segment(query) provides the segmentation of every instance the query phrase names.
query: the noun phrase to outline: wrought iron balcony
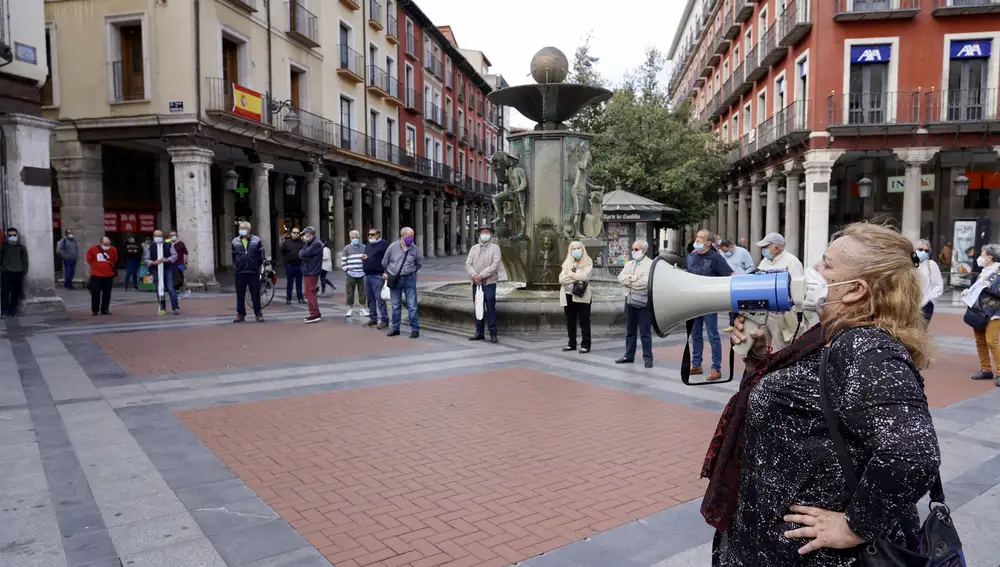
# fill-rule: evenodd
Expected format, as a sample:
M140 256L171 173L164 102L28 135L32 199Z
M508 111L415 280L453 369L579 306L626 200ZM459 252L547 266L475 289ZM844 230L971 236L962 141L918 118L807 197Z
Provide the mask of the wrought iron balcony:
M761 53L762 47L759 43L747 51L744 65L746 72L745 81L752 87L753 83L762 78L768 73L768 67L761 64Z
M750 19L753 14L755 5L758 0L735 0L736 4L734 8L735 13L734 16L735 21L741 24L746 23Z
M799 43L812 29L812 23L810 17L810 0L790 0L785 9L778 17L777 21L779 46L792 47Z
M337 147L343 150L361 154L366 154L368 150L368 137L361 132L357 131L346 125L337 125L338 135L338 140Z
M979 14L993 14L1000 13L1000 0L934 0L933 13L934 16L955 16Z
M441 61L433 56L431 51L425 49L424 56L424 63L425 69L431 72L431 74L435 76L439 79L441 79L443 74Z
M424 108L422 96L421 92L411 88L406 90L404 106L407 111L412 114L422 114Z
M347 45L342 44L338 46L339 56L337 74L354 83L360 83L364 81L364 57Z
M269 103L265 111L270 125L278 132L282 132L317 143L320 147L333 147L337 145L337 126L333 121L299 108L283 107L274 112L270 112L271 108ZM289 115L294 112L294 119L289 119Z
M111 101L115 103L139 101L147 99L145 84L145 78L146 58L134 60L125 64L121 61L115 61L109 64L112 81Z
M443 126L442 112L442 108L428 101L425 101L425 112L424 116L426 121L430 122L438 126Z
M395 14L387 13L386 36L387 41L392 44L398 44L398 20Z
M405 55L411 59L416 60L418 57L418 53L415 37L413 33L407 32L405 35Z
M921 124L921 100L919 92L870 92L868 93L856 93L832 94L828 99L828 130L835 135L880 135L898 133L908 133L916 129Z
M257 4L257 0L229 0L229 3L235 7L243 10L249 13L255 13L258 11Z
M387 72L374 64L368 65L368 78L367 87L369 92L377 96L384 97L391 97L397 99L399 98L398 82Z
M924 126L931 132L973 131L991 132L1000 127L1000 109L998 109L998 89L969 89L940 91L925 93L924 111Z
M839 22L848 21L871 20L904 19L914 18L920 12L920 0L835 0L835 11L834 20Z
M773 26L764 33L758 46L761 58L761 66L767 68L771 67L783 59L787 53L788 49L778 43L778 26Z
M723 31L724 37L728 40L734 40L740 35L740 23L735 21L732 7L727 3L723 10Z
M287 35L310 47L319 47L318 19L315 15L306 9L305 5L297 0L292 0L285 3L288 26L286 30Z
M382 5L376 0L369 0L368 22L371 27L378 31L384 29L384 25Z
M707 52L705 52L702 56L700 60L701 76L707 78L711 76L714 72L714 66L715 66Z

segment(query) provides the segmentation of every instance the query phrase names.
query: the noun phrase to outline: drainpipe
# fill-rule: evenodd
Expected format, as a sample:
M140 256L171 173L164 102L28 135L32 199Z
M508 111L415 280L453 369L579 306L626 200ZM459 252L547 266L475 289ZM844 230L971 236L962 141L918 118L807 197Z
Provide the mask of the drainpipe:
M363 74L365 78L364 99L364 107L362 115L362 119L364 124L364 131L366 138L366 156L368 150L367 143L367 139L370 135L368 131L368 117L369 113L368 104L368 96L367 85L368 79L367 74L370 70L370 66L375 62L368 62L369 52L367 41L367 22L368 0L362 0L362 11L363 49L363 59L365 62L365 67Z
M201 53L201 43L200 0L194 0L194 19L195 41L195 50L196 98L196 103L197 121L200 123L202 116L202 94L201 90L202 86Z
M270 97L272 92L273 72L272 41L272 28L270 0L264 0L267 12L266 16L267 38L267 70L268 74L267 85L267 95L269 100L264 101L267 105L268 116L270 116Z

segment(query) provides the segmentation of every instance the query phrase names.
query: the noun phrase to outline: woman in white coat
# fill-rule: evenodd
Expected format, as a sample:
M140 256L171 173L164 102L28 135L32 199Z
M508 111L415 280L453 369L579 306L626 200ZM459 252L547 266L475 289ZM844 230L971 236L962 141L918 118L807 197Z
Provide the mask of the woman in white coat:
M333 271L332 253L328 242L324 244L322 259L322 264L320 278L322 289L322 294L324 296L328 285L332 290L336 290L336 286L328 279L328 274Z
M591 328L590 321L592 297L589 281L593 266L593 262L580 241L572 241L569 246L567 255L562 265L559 282L563 286L560 295L560 303L564 310L566 320L568 336L568 344L562 351L572 351L577 349L577 322L582 332L582 339L579 350L581 354L589 353L591 346Z
M934 301L943 294L943 280L939 266L931 257L931 244L926 240L919 240L915 248L915 252L920 262L918 268L922 283L922 296L921 305L925 320L929 323L933 315L934 309Z

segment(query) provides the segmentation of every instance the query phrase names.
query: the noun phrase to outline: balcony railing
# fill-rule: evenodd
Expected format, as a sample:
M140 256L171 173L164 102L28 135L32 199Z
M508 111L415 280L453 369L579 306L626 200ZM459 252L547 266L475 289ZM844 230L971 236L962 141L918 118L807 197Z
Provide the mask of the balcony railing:
M442 108L428 101L425 104L425 115L424 113L425 120L429 121L439 126L443 126L442 113Z
M429 159L417 155L413 153L404 152L402 156L402 165L417 173L424 175L431 175L432 171L431 163Z
M828 126L830 130L847 128L862 133L885 133L887 129L909 131L921 123L921 101L919 92L870 92L868 93L851 93L830 95L828 102L829 119Z
M382 10L382 5L376 0L369 0L369 5L368 20L370 25L377 30L380 30L384 28L384 24Z
M458 134L457 134L459 141L459 145L468 145L468 133L465 126L459 123L458 128Z
M461 104L464 104L466 100L465 89L461 88L457 96L457 102Z
M933 16L955 16L975 14L981 14L1000 13L1000 0L934 0Z
M230 4L236 7L251 13L258 12L256 0L229 0Z
M269 103L265 109L268 116L268 122L276 131L283 132L312 141L324 146L336 146L337 127L334 122L323 117L298 108L284 107L275 112L271 112ZM294 120L288 117L294 111Z
M480 137L477 135L473 135L473 138L472 147L476 149L480 149Z
M737 98L742 97L743 94L749 90L750 85L746 84L745 77L746 79L746 68L745 64L741 62L736 67L732 74L733 90L733 97Z
M735 21L733 12L730 5L723 9L723 29L724 37L728 40L734 40L740 35L740 23Z
M468 191L473 191L474 189L474 181L472 177L470 176L466 176L464 182L464 188Z
M777 21L779 45L787 47L795 46L808 34L812 27L810 16L810 5L809 0L790 0L785 9L779 16Z
M143 100L147 99L145 84L145 77L146 59L140 59L123 66L123 61L116 61L109 64L112 82L112 91L111 95L112 101L117 103Z
M479 116L483 116L484 114L484 104L482 100L482 99L477 97L476 100L476 111Z
M734 0L736 1L734 18L736 22L742 24L747 22L753 14L756 0Z
M835 0L835 21L881 20L888 19L902 19L915 17L920 12L920 0Z
M767 68L774 65L786 56L787 48L778 44L778 26L773 26L764 33L758 46L761 58L761 66Z
M394 44L398 43L398 20L395 14L389 13L387 14L386 35L387 41Z
M924 94L925 108L924 123L937 130L949 129L942 126L962 126L963 131L995 128L1000 120L1000 113L998 113L998 89L972 89L937 91ZM977 124L981 128L972 128Z
M412 114L421 114L423 111L423 106L422 92L411 88L405 90L405 109Z
M444 80L445 88L449 90L453 90L453 75L452 70L449 66L449 68L445 69L444 73L445 75Z
M337 47L339 47L338 73L342 74L347 73L353 75L356 82L361 82L364 78L364 57L348 45L342 44Z
M378 90L383 94L399 100L399 83L388 73L375 65L369 65L368 70L368 86Z
M446 133L450 136L455 136L458 128L456 119L450 116L448 112L445 112L444 122L445 120Z
M418 55L417 46L415 37L413 33L407 32L405 35L405 54L412 59L417 59Z
M339 139L337 145L340 149L356 153L363 154L367 153L368 149L368 138L364 133L357 131L346 125L341 124L337 127Z
M206 98L204 102L206 112L220 112L233 114L234 106L233 87L231 82L227 82L222 78L214 77L206 78ZM268 100L262 100L262 109L268 105Z
M751 85L767 74L768 70L766 66L761 65L761 58L760 60L762 46L759 43L747 51L744 66L746 70L745 82Z
M292 0L285 3L288 20L288 28L285 32L291 37L310 47L319 47L318 20L316 16L305 8L305 6L297 0Z
M442 65L441 61L432 56L432 52L429 50L425 50L424 56L425 60L424 61L425 69L430 71L434 75L440 79L442 75Z

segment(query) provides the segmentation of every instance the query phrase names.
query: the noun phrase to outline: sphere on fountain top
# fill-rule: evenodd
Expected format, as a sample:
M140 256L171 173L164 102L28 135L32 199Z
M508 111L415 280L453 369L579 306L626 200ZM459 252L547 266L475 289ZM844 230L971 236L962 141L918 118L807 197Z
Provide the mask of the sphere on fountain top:
M543 48L536 53L531 60L530 69L533 79L539 84L543 84L562 83L566 78L569 71L569 62L565 54L556 47L549 46Z

